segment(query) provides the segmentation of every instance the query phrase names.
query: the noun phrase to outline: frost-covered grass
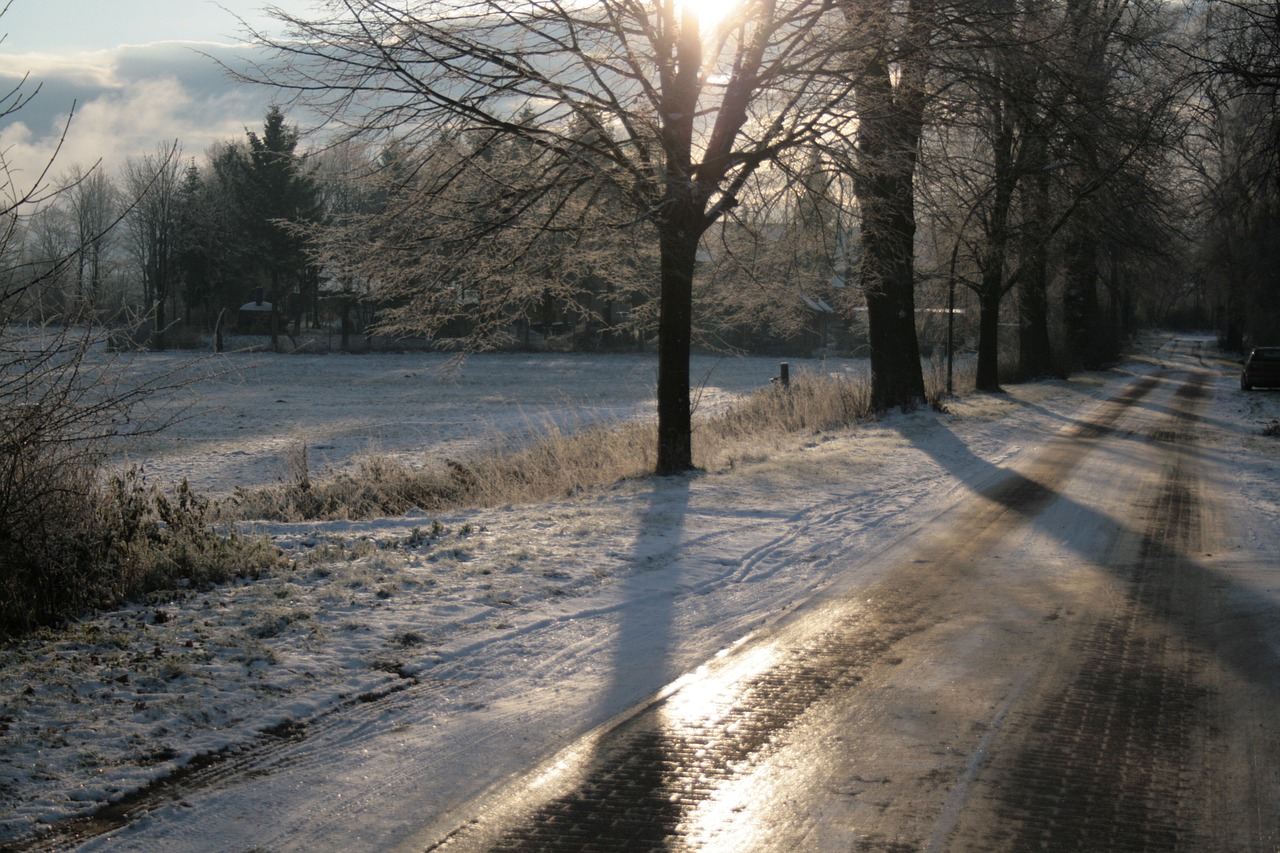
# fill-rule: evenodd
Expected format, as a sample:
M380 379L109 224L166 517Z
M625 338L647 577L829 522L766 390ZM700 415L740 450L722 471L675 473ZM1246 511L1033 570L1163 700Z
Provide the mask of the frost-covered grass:
M289 448L286 481L270 486L239 490L221 507L224 517L283 521L353 519L402 514L412 509L432 512L556 499L649 474L654 466L657 432L651 420L607 420L573 427L552 420L516 441L500 435L460 459L442 458L418 467L383 454L362 454L345 470L317 477L311 470L306 444L296 443ZM866 378L805 371L795 376L786 388L777 383L741 397L717 413L698 419L694 433L694 463L703 470L720 471L784 436L840 429L872 416Z

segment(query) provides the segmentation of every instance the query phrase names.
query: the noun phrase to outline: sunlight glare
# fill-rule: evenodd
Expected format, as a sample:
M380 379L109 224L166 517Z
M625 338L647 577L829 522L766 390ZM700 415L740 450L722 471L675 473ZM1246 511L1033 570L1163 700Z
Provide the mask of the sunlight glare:
M709 31L717 27L738 7L746 0L682 0L697 15L700 28L705 31Z
M758 675L776 663L780 653L774 643L762 643L757 647L733 657L726 666L709 668L704 666L673 683L679 687L662 707L661 714L665 727L680 733L691 727L712 725L720 721L739 698L738 683Z

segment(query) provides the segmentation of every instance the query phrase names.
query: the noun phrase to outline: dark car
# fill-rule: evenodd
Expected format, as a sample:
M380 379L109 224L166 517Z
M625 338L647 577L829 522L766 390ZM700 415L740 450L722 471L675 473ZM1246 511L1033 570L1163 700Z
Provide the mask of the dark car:
M1251 390L1255 387L1280 387L1280 347L1256 347L1250 353L1243 366L1240 382L1242 390Z

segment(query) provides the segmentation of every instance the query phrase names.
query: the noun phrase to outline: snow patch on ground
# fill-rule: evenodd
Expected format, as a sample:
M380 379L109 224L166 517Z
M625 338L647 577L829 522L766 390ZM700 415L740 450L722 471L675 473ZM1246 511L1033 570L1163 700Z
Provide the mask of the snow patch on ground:
M355 522L255 525L293 558L293 568L262 579L109 613L0 649L0 844L111 801L208 753L249 749L262 731L334 718L292 766L274 769L252 784L204 792L196 804L177 803L83 849L378 849L584 729L609 718L813 597L868 584L874 555L925 523L992 473L1096 405L1131 377L1163 366L1156 354L1101 374L1008 388L1009 394L954 399L947 413L922 411L835 433L802 437L728 473L625 483L549 504ZM571 424L607 417L648 417L654 362L637 356L480 357L449 373L441 356L229 356L225 376L198 391L200 413L141 453L150 477L189 480L212 493L271 479L283 447L301 437L337 468L369 447L414 458L459 453L491 434L515 434L540 417ZM1280 392L1241 393L1228 362L1210 362L1219 373L1206 416L1235 478L1222 486L1227 507L1244 501L1268 526L1242 532L1241 548L1280 564L1280 438L1260 434L1280 413ZM701 405L718 407L767 382L776 361L707 359L694 364L708 378ZM167 369L177 356L146 356L148 369ZM860 362L828 363L813 369L864 370ZM1276 595L1275 578L1258 577L1259 594Z

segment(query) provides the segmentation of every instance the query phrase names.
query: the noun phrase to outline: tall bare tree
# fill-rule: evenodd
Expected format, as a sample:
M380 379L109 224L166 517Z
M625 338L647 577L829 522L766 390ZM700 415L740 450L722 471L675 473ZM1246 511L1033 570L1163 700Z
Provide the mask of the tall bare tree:
M64 178L60 187L59 202L65 205L74 229L75 255L75 297L80 306L92 310L100 309L113 239L112 230L118 220L121 209L120 196L117 188L99 165L88 168L78 165L72 166Z
M1262 0L1210 0L1202 6L1202 27L1187 51L1199 73L1202 105L1203 146L1194 152L1204 176L1201 215L1205 223L1199 251L1202 270L1225 346L1238 350L1250 343L1280 339L1280 315L1275 297L1280 285L1280 152L1280 5Z
M153 322L153 342L162 351L166 346L165 335L169 320L167 309L177 290L181 273L180 254L182 243L182 168L179 145L174 143L149 154L128 160L124 168L124 190L134 201L123 219L130 249L142 277L145 307Z
M520 181L473 219L473 238L495 233L537 208L543 234L578 233L582 211L601 212L583 201L607 190L625 203L626 218L592 225L632 229L637 221L651 223L659 246L658 474L674 474L692 468L690 378L693 278L699 242L709 227L737 205L739 190L780 153L825 133L850 84L849 76L833 74L828 0L751 0L722 21L700 21L696 3L673 0L603 0L593 3L448 0L405 4L388 0L339 0L326 5L327 14L308 18L278 14L290 32L272 40L282 62L265 76L353 134L399 136L426 152L443 140L469 138L516 140L528 151L528 169ZM427 184L440 193L450 188L448 172ZM397 252L381 245L384 258Z
M976 295L978 311L976 388L985 391L1000 391L1000 333L1004 296L1020 284L1020 338L1034 376L1049 370L1048 275L1045 242L1051 235L1050 176L1063 130L1052 119L1061 113L1061 99L1069 87L1054 47L1061 41L1061 5L1047 1L968 4L950 20L951 34L936 60L940 75L949 82L935 107L935 126L927 138L935 230L943 232L952 249L936 262L945 264L949 286L965 285Z
M857 135L849 166L860 213L861 259L858 276L866 301L872 370L872 404L878 409L915 406L924 400L924 386L916 328L915 286L916 172L927 107L932 93L930 74L934 67L933 48L943 4L937 0L897 0L887 3L864 0L838 0L849 22L849 60L856 90Z

